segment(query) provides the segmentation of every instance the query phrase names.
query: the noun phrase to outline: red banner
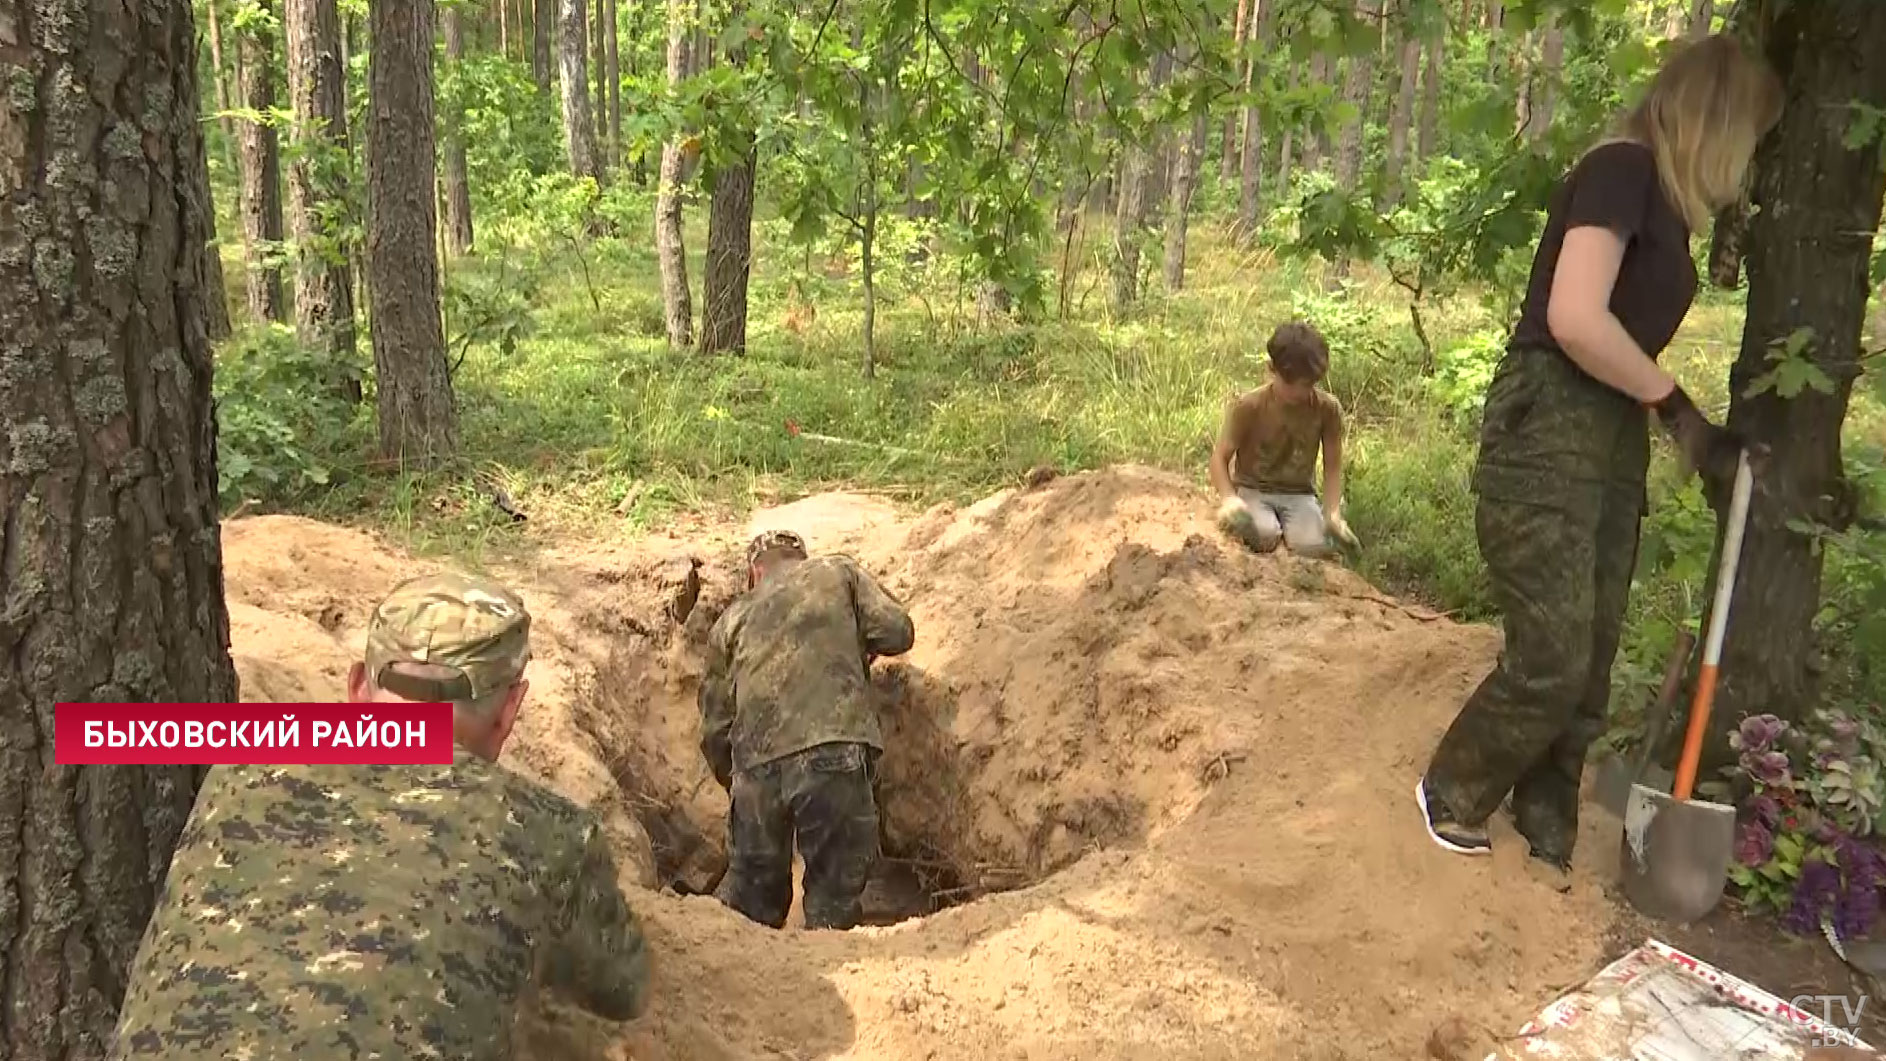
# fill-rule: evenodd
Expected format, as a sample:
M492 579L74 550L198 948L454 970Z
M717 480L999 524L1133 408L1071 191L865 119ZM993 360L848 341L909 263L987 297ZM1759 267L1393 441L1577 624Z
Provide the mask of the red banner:
M374 765L447 764L453 761L453 723L450 703L374 703L241 704L237 703L57 703L55 710L55 758L60 765L199 765L232 764L275 765L332 764Z

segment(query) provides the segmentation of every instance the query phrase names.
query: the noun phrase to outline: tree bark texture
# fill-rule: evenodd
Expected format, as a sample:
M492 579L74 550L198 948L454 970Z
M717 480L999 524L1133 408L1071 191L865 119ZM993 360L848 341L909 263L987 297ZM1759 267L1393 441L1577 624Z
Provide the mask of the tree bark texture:
M1146 172L1150 157L1145 148L1130 144L1123 148L1120 159L1115 200L1115 252L1112 269L1112 300L1116 312L1126 313L1137 301L1141 227L1144 210L1142 206Z
M242 214L245 234L248 305L254 320L286 321L286 307L280 266L270 262L279 252L284 232L278 135L268 115L275 105L273 41L269 29L253 25L238 33L241 61L239 74L244 107L260 113L261 120L246 120L241 123ZM265 10L272 8L268 0L255 0Z
M194 797L194 767L71 767L54 763L54 707L57 702L226 702L236 699L218 527L218 491L204 247L209 238L204 141L198 120L197 39L189 0L10 5L0 28L12 94L0 116L0 522L0 936L0 1055L15 1061L92 1061L105 1056L131 963Z
M474 242L473 220L462 112L455 99L449 103L443 124L445 173L445 241L448 254L461 257L470 251ZM446 62L456 70L465 53L464 33L458 5L448 5L441 14Z
M284 18L289 84L299 148L289 174L290 215L298 252L295 306L297 331L303 343L323 348L341 364L351 358L357 345L349 246L330 220L336 207L351 202L348 174L350 148L345 71L340 58L341 28L336 0L285 0ZM349 380L339 384L354 400L358 400L358 382Z
M553 46L553 35L557 27L558 0L534 0L533 9L532 48L531 52L533 75L540 90L547 95L552 90L556 67L555 50Z
M434 0L373 0L370 10L372 48L369 54L369 115L367 152L369 191L368 277L371 300L370 331L376 369L378 432L381 456L408 467L427 468L454 456L458 443L456 409L446 360L440 310L435 197L436 176L432 40L435 17Z
M562 111L571 171L578 178L591 177L601 184L603 178L596 145L596 127L592 113L587 65L587 0L561 0L561 9L559 54L562 96Z
M1554 119L1557 89L1563 54L1563 31L1554 21L1541 29L1539 57L1528 78L1524 99L1526 108L1523 126L1525 139L1535 142L1543 139L1549 132Z
M1307 170L1315 171L1322 167L1326 146L1326 136L1321 128L1311 128L1302 131L1300 159L1302 166ZM1312 57L1309 72L1310 81L1315 84L1326 84L1334 74L1336 64L1327 54L1319 52Z
M1280 138L1279 162L1277 181L1277 188L1280 195L1288 196L1295 162L1298 154L1298 143L1304 138L1294 125L1286 125ZM1292 64L1288 73L1288 89L1293 92L1298 88L1300 78L1298 66Z
M1339 135L1334 175L1338 186L1345 191L1353 191L1359 181L1363 144L1363 136L1369 109L1374 67L1373 55L1365 51L1349 56L1341 98L1355 110L1351 120L1345 124ZM1365 21L1373 20L1380 9L1380 0L1356 0L1356 14Z
M1445 31L1435 34L1424 46L1425 57L1418 133L1416 141L1416 162L1420 164L1433 157L1439 148L1441 105L1445 59Z
M668 339L672 347L685 348L692 345L692 310L683 230L682 193L684 158L680 144L671 140L662 146L655 225L655 232ZM689 41L687 19L690 5L682 0L667 0L668 39L666 61L668 83L672 88L686 78Z
M605 74L608 86L608 156L611 167L621 167L623 160L622 147L621 72L619 52L618 0L605 0L606 24L605 29L606 59Z
M1854 151L1845 146L1854 106L1886 107L1886 65L1877 59L1886 42L1886 7L1869 0L1826 0L1785 6L1767 31L1767 56L1788 87L1783 122L1760 149L1746 263L1749 279L1745 334L1731 377L1730 426L1771 449L1767 469L1752 500L1720 671L1712 749L1717 762L1726 754L1726 734L1747 714L1768 712L1798 720L1815 700L1817 657L1814 623L1820 602L1822 559L1812 539L1789 528L1797 519L1841 525L1848 495L1839 441L1854 378L1858 377L1871 251L1886 185L1880 140ZM1750 383L1771 369L1770 352L1804 327L1814 336L1805 353L1835 382L1830 394L1807 388L1790 400L1771 392L1749 397Z
M1251 0L1237 0L1234 17L1233 48L1233 71L1248 91L1250 83L1249 73L1251 66L1246 47ZM1241 155L1237 138L1241 115L1245 112L1241 110L1227 115L1223 123L1220 172L1220 180L1229 181L1239 170Z
M742 128L738 133L739 164L722 168L716 175L710 202L708 245L704 274L701 353L710 354L726 351L741 353L745 351L751 252L751 226L754 201L757 158L752 131ZM740 67L746 58L744 48L731 48L726 59L731 66ZM737 6L728 13L728 23L737 24L744 14Z
M212 79L216 105L220 115L218 123L223 135L224 162L232 169L236 168L236 133L232 120L226 115L230 108L219 14L217 0L206 0L205 5L209 31L208 35L212 60Z
M596 135L597 167L605 171L609 165L608 138L608 89L605 0L593 0L593 21L590 38L594 96L592 109Z
M1385 207L1391 210L1401 201L1419 74L1422 42L1409 36L1400 44L1400 79L1389 126L1389 134L1385 162Z
M1177 292L1183 289L1186 266L1190 206L1200 170L1203 164L1204 148L1208 134L1208 118L1202 112L1194 120L1194 127L1190 135L1180 139L1170 192L1170 202L1166 220L1163 277L1167 291Z

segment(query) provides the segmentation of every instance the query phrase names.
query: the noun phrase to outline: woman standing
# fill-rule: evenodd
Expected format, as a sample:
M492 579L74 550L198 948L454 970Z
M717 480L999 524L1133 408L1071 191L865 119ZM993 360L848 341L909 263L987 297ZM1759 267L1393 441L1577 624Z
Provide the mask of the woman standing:
M1783 91L1773 72L1732 38L1716 35L1684 47L1655 75L1642 102L1625 115L1617 134L1590 150L1567 175L1551 202L1520 318L1486 396L1475 477L1477 539L1504 622L1504 652L1445 734L1416 792L1431 839L1450 851L1473 855L1490 853L1486 822L1510 791L1517 825L1536 859L1567 870L1576 835L1579 785L1587 749L1605 726L1610 680L1647 501L1648 413L1654 410L1717 506L1734 474L1741 441L1707 421L1672 376L1656 363L1692 304L1698 281L1689 241L1718 210L1739 198L1757 142L1779 121Z

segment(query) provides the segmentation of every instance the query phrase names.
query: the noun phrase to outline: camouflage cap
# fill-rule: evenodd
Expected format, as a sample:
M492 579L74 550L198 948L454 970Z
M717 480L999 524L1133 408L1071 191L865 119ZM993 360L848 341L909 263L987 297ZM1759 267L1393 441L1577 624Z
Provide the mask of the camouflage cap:
M746 562L749 567L754 566L763 554L776 549L794 549L803 554L808 551L804 538L794 531L782 529L773 529L758 534L749 543L746 553Z
M449 573L418 577L399 584L374 611L368 628L365 665L376 686L411 700L467 702L514 684L522 675L531 655L529 644L530 616L521 598L506 587L491 580ZM428 664L424 676L390 666L404 661Z

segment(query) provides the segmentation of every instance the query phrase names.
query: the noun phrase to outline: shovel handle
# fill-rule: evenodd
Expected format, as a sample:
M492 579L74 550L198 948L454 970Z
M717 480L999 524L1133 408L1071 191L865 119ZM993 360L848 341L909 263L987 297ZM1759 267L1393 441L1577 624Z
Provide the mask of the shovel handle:
M1752 489L1752 472L1746 451L1740 455L1702 660L1672 794L1677 801L1688 801L1693 791L1718 679L1718 667L1734 589Z

